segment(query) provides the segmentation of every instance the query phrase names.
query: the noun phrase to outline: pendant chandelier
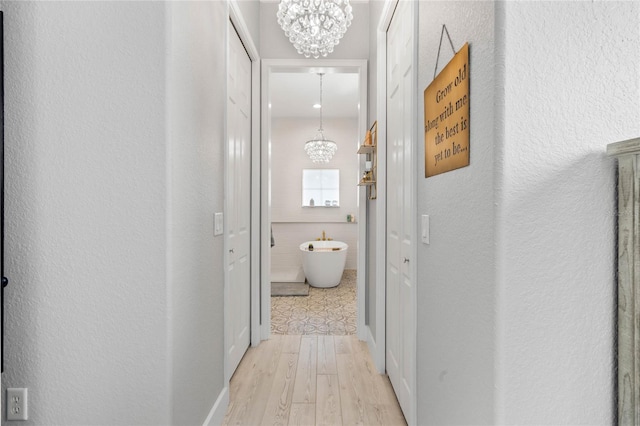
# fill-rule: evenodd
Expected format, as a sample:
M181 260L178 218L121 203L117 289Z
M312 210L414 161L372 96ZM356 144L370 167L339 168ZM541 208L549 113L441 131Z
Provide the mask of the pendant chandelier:
M320 56L326 57L334 48L345 34L353 19L352 8L348 0L281 0L277 14L278 23L298 52L308 58L312 56L316 59Z
M323 74L319 72L320 80L320 126L317 133L314 138L306 142L304 148L307 154L314 163L328 163L335 153L337 149L337 145L334 141L326 139L323 134L322 113L323 108L322 97L322 78Z

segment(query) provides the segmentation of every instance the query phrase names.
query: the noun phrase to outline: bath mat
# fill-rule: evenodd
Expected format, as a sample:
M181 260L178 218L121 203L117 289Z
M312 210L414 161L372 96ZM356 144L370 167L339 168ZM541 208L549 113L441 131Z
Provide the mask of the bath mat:
M271 282L271 296L309 296L309 284L305 283L295 282Z

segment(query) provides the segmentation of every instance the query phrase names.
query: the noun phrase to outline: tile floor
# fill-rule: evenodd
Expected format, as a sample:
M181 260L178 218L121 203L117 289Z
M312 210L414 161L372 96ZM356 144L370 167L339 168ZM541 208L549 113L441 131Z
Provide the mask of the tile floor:
M282 335L349 335L356 334L356 270L345 270L341 282L337 287L326 289L310 287L309 296L289 296L283 297L277 296L271 297L271 333Z

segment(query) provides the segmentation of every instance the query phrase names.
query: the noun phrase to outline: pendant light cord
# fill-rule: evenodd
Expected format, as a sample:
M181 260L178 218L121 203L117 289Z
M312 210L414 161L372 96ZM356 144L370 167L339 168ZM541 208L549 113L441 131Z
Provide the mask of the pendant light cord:
M322 132L323 130L323 99L322 94L323 90L322 81L323 77L323 73L319 73L320 79L320 126L319 131Z

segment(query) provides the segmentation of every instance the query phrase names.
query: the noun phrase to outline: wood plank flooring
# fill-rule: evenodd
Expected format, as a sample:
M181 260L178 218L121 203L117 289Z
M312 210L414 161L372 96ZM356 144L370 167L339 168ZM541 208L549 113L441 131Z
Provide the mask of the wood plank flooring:
M352 336L272 335L271 339L263 342L256 348L249 348L230 382L230 402L223 425L261 425L406 425L405 421L387 376L378 374L369 355L365 343Z

